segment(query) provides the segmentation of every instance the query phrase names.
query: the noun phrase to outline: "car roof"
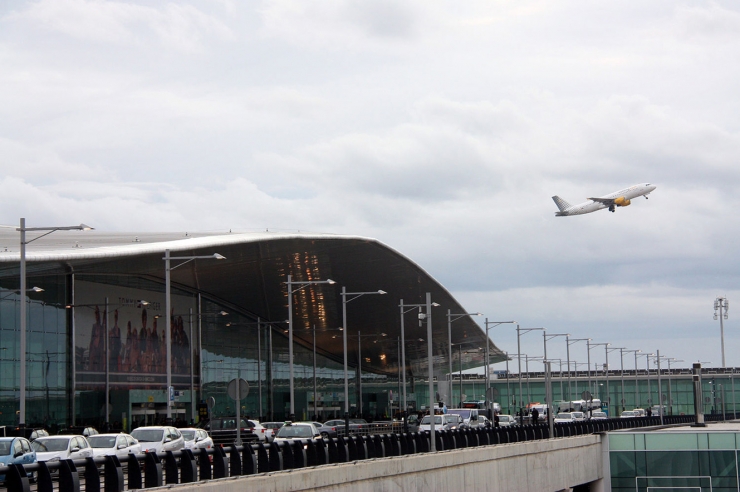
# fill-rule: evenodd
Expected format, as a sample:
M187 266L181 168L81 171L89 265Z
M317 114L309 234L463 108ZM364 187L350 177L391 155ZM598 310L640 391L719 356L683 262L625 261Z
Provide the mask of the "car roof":
M173 428L173 426L140 426L142 427L138 427L135 429L134 430L146 429L155 430L162 430L166 429Z

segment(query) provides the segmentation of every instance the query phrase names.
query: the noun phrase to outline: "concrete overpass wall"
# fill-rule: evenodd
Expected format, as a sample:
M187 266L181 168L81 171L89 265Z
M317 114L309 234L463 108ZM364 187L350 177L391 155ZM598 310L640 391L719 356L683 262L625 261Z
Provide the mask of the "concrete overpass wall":
M577 437L545 440L447 451L430 454L411 455L321 466L246 477L222 479L175 487L177 491L226 492L252 490L279 492L319 491L324 492L411 492L417 490L428 492L463 492L484 490L494 492L536 491L541 492L566 490L577 485L599 481L603 478L602 435L588 435ZM591 490L602 490L600 485Z

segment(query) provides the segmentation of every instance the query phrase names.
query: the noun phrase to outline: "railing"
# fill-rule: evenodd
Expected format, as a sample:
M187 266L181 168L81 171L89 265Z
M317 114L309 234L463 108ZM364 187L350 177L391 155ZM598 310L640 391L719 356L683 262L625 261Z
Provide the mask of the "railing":
M430 433L399 433L343 436L339 438L274 442L267 445L262 443L204 449L135 455L131 454L123 463L115 456L38 463L26 466L20 465L0 466L0 475L5 475L9 492L31 492L28 473L36 476L38 492L52 492L55 480L59 490L65 492L96 491L117 492L228 477L240 476L329 464L430 452ZM435 433L436 450L440 451L480 446L497 445L550 438L547 424L440 431ZM561 438L624 429L660 425L660 417L640 417L636 418L618 418L558 424L554 428L554 437ZM694 416L663 416L664 425L692 423ZM705 415L705 421L718 421L733 416Z

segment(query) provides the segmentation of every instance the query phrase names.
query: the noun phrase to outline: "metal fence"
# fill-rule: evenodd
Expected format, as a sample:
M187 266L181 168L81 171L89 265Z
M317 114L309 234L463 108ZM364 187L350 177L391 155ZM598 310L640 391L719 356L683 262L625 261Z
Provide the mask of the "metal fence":
M377 433L372 434L343 436L327 439L273 442L267 445L261 442L242 446L219 446L209 449L171 451L138 455L131 454L122 462L115 456L38 463L26 466L20 465L0 466L0 475L5 475L9 492L31 492L29 474L35 477L37 491L52 492L56 481L57 489L66 492L116 492L213 479L246 475L376 458L425 453L430 451L430 433ZM550 438L548 425L544 424L440 431L435 433L436 451L482 446L497 445ZM641 417L584 421L555 425L553 438L568 437L623 429L660 425L660 417ZM692 423L694 416L663 416L664 425ZM704 420L711 421L725 420L723 415L707 415Z

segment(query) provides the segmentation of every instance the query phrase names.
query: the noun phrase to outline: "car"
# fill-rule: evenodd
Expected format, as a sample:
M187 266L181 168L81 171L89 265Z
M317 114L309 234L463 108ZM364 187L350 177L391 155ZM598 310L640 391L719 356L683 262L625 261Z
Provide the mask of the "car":
M266 429L262 426L260 422L255 420L247 420L247 425L253 434L257 436L258 440L266 444L267 440L266 433Z
M577 421L582 421L586 420L586 415L584 412L576 411L572 411L574 412L570 412L574 415L574 419Z
M201 449L199 448L208 449L213 447L213 441L212 439L205 430L196 428L181 428L180 431L184 440L184 448L191 449Z
M131 436L141 444L142 452L153 452L160 453L166 451L176 451L184 448L184 438L177 428L169 426L143 426L135 429L131 432Z
M635 411L623 411L620 416L620 418L634 418L638 416L637 412Z
M93 456L93 449L85 437L81 435L58 435L38 438L30 444L36 452L37 460L48 462L58 461L66 459L81 459Z
M99 432L94 427L86 426L74 426L67 428L63 429L58 432L58 435L81 435L87 437L99 434Z
M466 408L458 409L460 408L447 409L447 414L454 414L459 415L462 419L464 425L470 428L476 428L480 425L479 412L477 409Z
M608 415L604 412L603 412L596 411L592 413L591 420L606 420L608 419Z
M492 422L485 416L483 415L479 415L479 426L487 428L492 426Z
M262 425L265 429L265 434L267 442L273 442L276 432L283 426L284 422L263 422Z
M555 423L569 423L576 422L576 418L573 412L559 412L555 417L553 421Z
M366 420L358 418L349 418L350 428L350 433L360 433L367 429L370 426ZM334 427L338 433L344 433L345 421L344 419L335 419L324 422L324 426Z
M498 415L499 422L499 426L502 427L512 427L518 425L518 423L514 417L510 415L504 414L500 415Z
M99 456L116 455L122 461L127 459L129 454L139 455L142 454L141 444L134 438L130 435L125 433L110 433L108 434L99 434L88 437L87 439L93 450L93 456Z
M635 417L642 417L646 416L646 410L641 408L636 408L631 411L635 412Z
M236 418L232 417L220 417L212 419L200 427L207 431L213 440L214 444L221 445L231 445L236 439L237 435L236 422ZM266 435L261 432L261 427L256 427L255 421L243 419L240 419L239 433L243 442L250 442L265 441ZM255 429L259 429L260 435L254 433Z
M317 428L322 437L327 438L334 438L338 437L337 426L328 426L319 422L313 421L309 423L311 423Z
M23 437L2 437L0 440L0 466L7 466L13 464L29 465L37 462L37 454L30 441ZM5 476L0 474L0 481L5 482ZM30 477L32 481L35 481L35 471Z
M286 422L278 431L274 438L274 442L287 441L297 439L322 439L320 432L313 423L305 422L294 423L292 422Z
M445 414L443 415L435 415L434 420L435 430L456 430L464 425L461 417L456 414ZM420 431L430 431L432 422L430 415L426 415L421 420L419 428Z

